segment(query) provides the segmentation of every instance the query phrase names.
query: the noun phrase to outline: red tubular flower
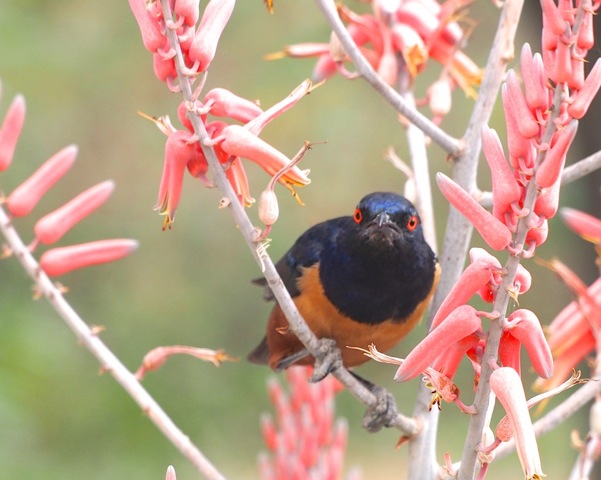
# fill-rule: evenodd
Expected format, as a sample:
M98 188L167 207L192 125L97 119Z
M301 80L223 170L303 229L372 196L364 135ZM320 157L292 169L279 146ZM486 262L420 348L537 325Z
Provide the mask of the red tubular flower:
M38 240L42 243L48 245L56 242L77 223L92 213L102 205L109 197L114 189L114 181L105 181L83 192L61 207L38 220L34 227L34 231Z
M176 27L180 26L182 24L189 26L195 26L198 20L200 15L199 6L199 2L196 0L174 0L173 11L177 15L178 19Z
M205 108L208 108L211 114L220 117L227 117L235 119L245 124L264 112L256 103L244 98L238 96L226 89L222 88L214 88L206 94L204 100Z
M567 226L580 236L586 240L596 244L601 244L601 220L593 216L578 210L567 208L562 208L560 212L561 218Z
M483 208L474 198L447 176L439 172L436 176L437 183L441 191L448 201L470 221L488 245L495 250L503 250L509 245L512 239L511 233L507 226L500 221Z
M165 222L163 228L167 228L173 223L176 210L181 194L184 174L189 162L204 156L198 143L190 133L186 131L180 130L168 136L165 146L165 156L163 172L160 183L159 190L158 199L154 209L159 211L159 214L166 215Z
M195 35L188 52L188 56L193 63L192 70L198 72L203 72L207 70L215 55L218 43L222 33L229 20L235 5L235 0L210 0L206 7Z
M540 127L527 103L521 88L518 78L513 70L509 70L507 76L507 80L502 91L502 95L506 97L513 110L519 132L525 138L533 138L539 133Z
M221 139L217 138L217 142L221 140L220 147L231 156L237 156L249 159L261 166L268 174L273 176L280 170L290 163L290 159L269 144L252 133L245 127L238 125L230 125L224 128ZM310 182L306 171L301 171L298 167L294 167L286 172L282 178L282 182L286 185L308 185Z
M509 316L505 325L505 332L508 333L518 340L525 347L534 368L538 375L544 378L550 378L553 373L553 361L550 349L546 340L539 321L535 314L529 310L523 309L517 309Z
M158 19L151 14L148 10L146 0L129 0L129 4L140 29L144 46L148 50L154 54L166 44L166 37L162 34Z
M567 109L568 113L573 119L581 119L587 111L592 101L601 87L601 59L597 59L593 67L584 81L582 86L575 95L572 96L572 100Z
M431 331L438 327L456 308L467 303L471 297L486 285L490 283L495 271L501 271L501 264L494 257L490 256L492 260L488 261L479 258L472 262L463 272L461 276L440 306L433 319L430 330Z
M519 202L522 192L520 187L505 157L501 142L496 132L485 125L482 130L482 148L491 172L492 184L493 206L493 213L498 220L504 221L505 212L511 209L512 204Z
M8 110L0 130L0 171L6 170L11 164L18 139L22 130L25 119L26 108L25 104L25 100L23 96L17 95L12 102Z
M522 48L520 60L520 69L524 86L526 102L531 111L540 110L546 111L549 105L549 89L545 86L544 69L542 58L539 53L533 55L529 44L526 42Z
M566 128L562 130L558 130L554 135L551 141L551 147L547 152L544 159L537 169L535 176L537 184L540 188L544 188L551 187L557 180L564 166L567 152L576 134L578 125L578 121L572 120Z
M462 305L457 308L441 323L433 330L411 351L397 371L394 378L398 382L406 381L416 377L426 370L434 361L438 357L444 357L447 349L453 344L458 342L480 330L481 326L481 320L476 310L472 307L468 305Z
M521 343L522 342L506 331L504 331L501 337L498 353L499 361L502 366L513 368L521 376Z
M106 263L120 259L132 253L138 246L138 241L127 239L112 239L110 240L103 240L70 246L51 249L43 253L40 259L40 265L47 275L54 277L63 275L77 269L99 264Z
M532 425L521 380L519 376L513 368L502 367L494 370L490 377L490 387L499 400L506 412L513 429L517 452L525 475L527 479L539 479L545 476L542 470L536 439Z
M58 152L49 159L35 172L24 182L11 193L7 200L7 206L9 211L13 216L18 217L24 216L30 213L44 195L70 168L75 160L78 150L76 146L71 145Z

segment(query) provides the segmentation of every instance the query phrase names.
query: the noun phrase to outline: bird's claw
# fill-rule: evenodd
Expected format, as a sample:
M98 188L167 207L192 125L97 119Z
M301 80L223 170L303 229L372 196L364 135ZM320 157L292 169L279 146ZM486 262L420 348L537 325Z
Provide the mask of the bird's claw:
M376 396L376 403L370 407L368 409L363 417L362 424L365 429L372 433L379 431L383 427L392 427L398 414L395 398L385 389L374 385L371 389L372 393Z
M321 381L330 373L342 367L342 360L339 348L337 346L336 341L328 338L318 339L319 345L319 350L314 354L315 360L314 369L310 381L314 383Z

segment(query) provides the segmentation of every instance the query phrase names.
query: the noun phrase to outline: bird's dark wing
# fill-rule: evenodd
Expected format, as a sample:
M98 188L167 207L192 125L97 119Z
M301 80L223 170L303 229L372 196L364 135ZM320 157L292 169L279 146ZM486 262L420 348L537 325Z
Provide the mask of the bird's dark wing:
M332 247L336 239L348 226L353 224L353 219L349 216L332 219L318 224L309 229L299 237L295 243L275 265L278 272L285 286L292 297L298 296L300 292L296 281L302 274L303 269L311 266L319 262L323 251ZM273 294L264 278L257 278L252 283L265 287L264 299L269 301L274 300Z

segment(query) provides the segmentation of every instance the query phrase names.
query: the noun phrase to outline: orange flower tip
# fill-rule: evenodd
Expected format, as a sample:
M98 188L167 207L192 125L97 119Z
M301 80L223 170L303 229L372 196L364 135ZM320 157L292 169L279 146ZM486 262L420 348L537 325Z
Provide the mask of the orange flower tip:
M11 193L7 200L7 207L12 216L19 217L24 216L30 213L47 191L59 181L71 167L77 156L78 148L74 145L70 145L55 154L50 158L35 172L24 182Z
M63 247L55 248L47 251L41 256L40 263L41 268L51 277L59 276L80 268L110 262L123 258L136 250L139 244L136 240L126 239L110 239Z
M597 244L601 244L601 220L584 212L578 210L565 207L560 210L560 215L565 224L576 233L588 241Z

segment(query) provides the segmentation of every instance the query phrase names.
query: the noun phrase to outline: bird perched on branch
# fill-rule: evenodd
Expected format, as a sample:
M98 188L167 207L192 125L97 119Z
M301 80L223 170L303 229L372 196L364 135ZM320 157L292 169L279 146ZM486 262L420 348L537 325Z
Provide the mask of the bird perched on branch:
M369 360L361 351L345 348L350 345L365 348L372 343L382 352L390 349L409 333L421 318L437 284L440 270L436 256L424 239L419 216L411 202L398 194L377 192L365 196L358 204L353 215L335 218L316 225L307 230L276 265L283 282L308 326L318 338L331 338L337 342L345 368L355 366ZM266 336L248 357L251 362L268 365L276 371L295 365L313 365L314 359L288 327L288 323L280 307L276 303L269 317ZM254 282L265 286L265 300L273 300L274 296L263 278Z

